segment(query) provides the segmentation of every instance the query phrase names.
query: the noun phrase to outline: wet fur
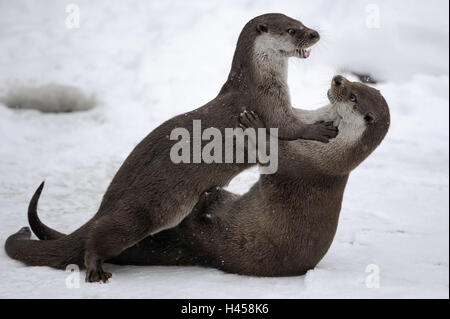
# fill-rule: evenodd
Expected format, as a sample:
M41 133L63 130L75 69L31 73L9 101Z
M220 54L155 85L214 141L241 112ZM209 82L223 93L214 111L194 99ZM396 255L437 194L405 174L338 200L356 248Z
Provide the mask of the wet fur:
M246 194L239 196L218 188L208 192L202 196L191 214L178 227L147 238L135 246L130 248L111 261L118 264L161 265L200 265L217 268L233 273L258 276L285 276L300 275L315 267L327 252L332 242L337 228L344 191L350 172L362 162L381 142L388 131L390 119L387 103L377 90L359 84L345 81L345 89L335 88L335 94L343 94L334 103L316 111L297 111L310 121L333 120L339 123L339 135L328 144L306 141L282 142L280 146L280 170L274 175L261 175L259 180ZM359 99L356 104L346 100L349 91L357 92ZM370 111L376 119L369 123L363 117Z
M32 226L38 236L47 241L35 241L13 235L5 243L6 252L10 257L24 262L30 265L44 265L61 268L68 264L76 264L87 267L86 281L105 281L107 276L103 271L102 266L103 261L117 256L146 237L177 225L193 208L202 192L213 185L223 186L228 184L232 178L253 164L188 164L176 165L170 160L169 151L176 141L170 141L169 136L173 129L182 127L188 129L192 135L192 120L202 120L202 127L215 127L221 130L237 127L239 114L245 110L252 110L260 114L269 127L280 127L279 135L288 139L305 138L322 138L322 132L313 125L307 125L294 115L286 82L287 52L292 48L304 44L311 31L298 21L280 14L267 14L251 20L244 28L239 38L229 77L218 96L207 104L191 112L174 117L158 127L139 143L125 161L113 179L104 196L99 209L93 218L73 233L63 238L59 232ZM263 63L255 52L255 41L261 36L267 37L268 32L296 44L286 48L286 52L273 57L265 56ZM294 26L300 30L293 38L287 38L286 31ZM35 212L41 188L30 204L31 213ZM39 220L31 217L30 224L43 226Z
M328 144L309 141L281 142L279 155L280 163L279 171L272 175L261 175L259 180L246 194L239 196L215 186L203 193L191 213L176 227L146 238L107 262L124 265L196 265L216 268L233 273L257 276L287 276L300 275L315 267L327 252L332 242L337 228L344 191L350 172L372 153L385 137L390 125L390 117L387 103L376 89L344 80L344 85L338 87L332 86L331 104L314 111L295 110L306 122L333 121L339 126L339 135ZM348 102L349 93L354 93L359 97L356 103ZM370 112L374 121L368 122L363 119ZM39 232L40 225L34 224Z

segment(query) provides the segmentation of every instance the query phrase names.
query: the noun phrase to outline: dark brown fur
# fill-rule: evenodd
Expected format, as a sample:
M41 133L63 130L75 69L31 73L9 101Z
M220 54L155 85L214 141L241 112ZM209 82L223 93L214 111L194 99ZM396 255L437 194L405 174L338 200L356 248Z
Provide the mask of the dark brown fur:
M306 138L325 142L336 133L326 125L311 123L307 125L294 116L290 101L286 81L283 72L288 60L279 58L281 52L274 52L278 64L274 65L272 51L262 55L263 63L256 67L253 51L255 41L260 37L268 35L280 37L295 44L296 49L313 45L318 39L313 30L304 27L300 22L280 14L267 14L251 20L244 28L239 38L229 77L218 96L206 105L191 112L174 117L158 127L137 145L116 174L103 198L99 210L93 218L73 233L64 237L58 232L47 229L35 231L39 238L52 240L40 241L30 241L26 231L12 235L6 242L5 249L9 256L31 265L46 265L59 268L72 263L87 267L86 281L106 281L111 275L102 270L103 260L113 258L151 234L176 226L193 208L203 190L215 185L224 186L237 174L253 164L173 164L168 153L175 142L168 139L174 128L187 128L192 133L192 120L202 120L202 127L215 127L221 130L237 127L239 114L245 110L252 110L260 114L269 127L280 127L279 136L283 139ZM35 211L41 187L30 204L30 212ZM297 30L295 36L287 34L290 27ZM30 224L40 224L39 220L31 217Z
M328 144L301 141L281 143L279 172L272 175L262 175L259 180L246 194L239 196L215 187L203 193L190 215L177 227L148 237L109 261L118 264L153 265L198 265L217 268L234 273L259 276L281 276L300 275L313 268L323 257L332 243L337 227L342 200L349 173L361 163L379 144L387 133L390 123L389 109L386 102L377 90L358 83L352 83L341 77L341 84L337 86L334 80L329 95L332 105L310 112L299 110L310 121L335 119L339 122L340 134ZM353 122L361 120L362 130L352 139ZM33 224L37 231L46 233L45 225ZM351 93L357 97L356 103L349 100Z
M377 90L358 83L352 83L342 78L343 83L336 87L334 83L329 97L333 103L328 114L333 117L333 109L338 103L350 113L342 113L339 136L322 149L316 142L283 142L280 151L280 170L274 175L261 175L260 180L244 195L238 196L218 188L207 191L201 198L192 213L178 227L147 238L134 247L129 248L111 262L122 264L156 265L201 265L218 268L231 273L260 276L285 276L300 275L315 267L329 249L336 232L342 200L349 173L377 147L387 133L390 123L389 109L386 102ZM353 141L346 136L352 128L352 123L345 123L354 116L354 120L362 119L362 133ZM314 157L308 152L308 144L313 144ZM349 94L357 95L357 102L349 101ZM324 112L317 114L318 119L323 118Z

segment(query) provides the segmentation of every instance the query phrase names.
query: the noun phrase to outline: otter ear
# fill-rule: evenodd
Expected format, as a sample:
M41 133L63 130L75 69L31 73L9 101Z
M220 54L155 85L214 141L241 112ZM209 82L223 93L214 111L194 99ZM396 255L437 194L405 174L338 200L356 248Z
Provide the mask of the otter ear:
M261 23L257 25L257 31L260 33L264 33L268 32L268 26L266 24L262 23Z

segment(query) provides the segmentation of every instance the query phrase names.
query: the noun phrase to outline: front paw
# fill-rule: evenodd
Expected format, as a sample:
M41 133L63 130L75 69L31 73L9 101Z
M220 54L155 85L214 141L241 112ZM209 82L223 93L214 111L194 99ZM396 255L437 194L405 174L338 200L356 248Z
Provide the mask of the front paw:
M303 139L319 141L319 142L328 143L330 139L334 138L338 135L338 130L331 121L329 122L321 121L310 125L306 126L302 137Z
M259 116L259 115L252 111L245 111L240 114L239 119L240 123L240 127L244 130L251 128L257 129L258 128L264 128L265 126L264 122Z

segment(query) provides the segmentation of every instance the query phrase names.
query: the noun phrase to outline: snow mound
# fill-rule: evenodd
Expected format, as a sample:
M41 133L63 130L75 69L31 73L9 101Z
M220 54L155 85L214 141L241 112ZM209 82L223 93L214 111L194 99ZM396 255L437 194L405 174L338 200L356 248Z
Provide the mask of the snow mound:
M9 107L15 109L33 109L48 113L72 112L90 110L96 105L96 101L93 95L89 96L85 95L81 90L75 87L71 86L56 84L48 84L39 87L19 86L12 88L8 93L2 102Z

